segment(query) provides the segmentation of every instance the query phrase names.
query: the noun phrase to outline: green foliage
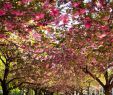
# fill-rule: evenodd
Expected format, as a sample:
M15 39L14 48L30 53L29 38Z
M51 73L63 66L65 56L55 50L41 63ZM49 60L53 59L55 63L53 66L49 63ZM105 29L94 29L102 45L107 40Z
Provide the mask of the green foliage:
M12 90L10 94L11 95L21 95L20 91L17 87L17 89Z

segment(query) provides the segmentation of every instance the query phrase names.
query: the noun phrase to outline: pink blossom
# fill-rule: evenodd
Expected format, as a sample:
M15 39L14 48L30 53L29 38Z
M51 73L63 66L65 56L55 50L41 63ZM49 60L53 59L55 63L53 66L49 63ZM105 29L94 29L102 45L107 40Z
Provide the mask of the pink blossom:
M107 21L109 18L109 16L105 16L102 20Z
M105 2L104 0L99 0L100 4L103 6Z
M85 20L86 21L90 21L91 20L90 17L86 17Z
M89 29L91 26L91 24L90 23L86 23L85 26L85 28Z
M48 9L49 7L49 2L45 2L42 8L44 9Z
M51 9L50 14L53 16L58 16L59 12L59 10L55 8L53 9Z
M104 31L108 30L108 26L101 26L100 29Z
M97 7L102 7L102 3L98 1L99 2L96 2Z
M24 13L18 10L13 10L11 13L14 15L18 16L22 16Z
M11 22L7 21L6 23L5 21L5 25L7 29L7 30L12 31L14 27L14 26Z
M0 9L0 16L2 16L6 14L6 12L5 11Z
M0 34L0 38L5 38L6 36L4 34Z
M80 12L82 14L86 13L86 10L85 9L81 9Z
M63 25L64 24L68 23L69 20L68 15L63 15L62 14L61 19L63 21Z
M4 8L4 9L8 10L12 8L12 4L8 2L6 4L5 2L3 6Z
M48 27L47 30L49 33L51 30L51 28Z
M21 0L22 2L22 3L26 4L32 2L32 0Z
M35 39L40 39L41 38L40 34L36 33L34 33L33 36Z
M73 2L73 7L77 7L81 5L80 4L79 2L75 2L74 4Z
M43 26L43 24L39 22L38 21L37 26Z
M45 15L42 13L38 13L38 15L37 13L35 17L36 19L37 20L43 19Z
M22 49L26 49L26 47L27 46L24 45L20 46Z
M113 39L111 39L111 42L113 42Z
M73 15L76 16L80 15L80 12L76 11L77 12Z
M104 34L97 36L101 39L103 38L106 37L107 34L104 33Z
M37 49L36 48L35 53L42 53L43 51L43 49Z

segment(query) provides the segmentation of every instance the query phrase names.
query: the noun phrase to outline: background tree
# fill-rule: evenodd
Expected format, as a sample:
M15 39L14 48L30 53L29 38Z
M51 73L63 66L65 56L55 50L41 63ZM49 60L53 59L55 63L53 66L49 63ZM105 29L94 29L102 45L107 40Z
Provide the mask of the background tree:
M81 1L76 1L72 4L74 4L73 9L73 15L75 20L78 21L78 24L75 24L71 30L66 32L66 39L64 42L66 47L73 49L73 50L78 58L76 58L75 62L74 62L76 66L78 63L78 67L82 69L83 71L84 72L89 75L94 79L104 88L105 94L106 95L110 95L111 89L113 87L112 82L113 77L112 76L112 51L112 29L113 31L112 24L112 16L113 14L112 9L112 5L113 1L109 2L105 0L101 1L102 0L92 0L91 2L85 3ZM105 80L106 81L101 80L100 76L103 76Z
M19 69L22 68L22 64L24 65L23 59L21 58L21 54L18 50L16 45L12 43L5 41L1 41L0 48L0 59L1 63L0 63L2 67L1 71L0 69L1 75L0 80L3 92L4 95L8 95L8 94L10 90L20 86L22 83L21 81L21 83L18 81L17 82L17 78L19 80L21 78L21 77L16 76L16 74L14 73L17 73L12 71L15 69ZM13 84L14 82L14 86Z

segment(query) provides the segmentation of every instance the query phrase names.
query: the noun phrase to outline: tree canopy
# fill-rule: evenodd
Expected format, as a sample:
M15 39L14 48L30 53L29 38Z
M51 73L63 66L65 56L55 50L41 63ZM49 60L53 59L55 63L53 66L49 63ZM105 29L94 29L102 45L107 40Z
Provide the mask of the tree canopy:
M80 0L1 0L0 3L0 66L2 66L0 69L0 80L4 95L8 95L9 91L14 88L22 86L26 87L27 84L33 88L47 88L47 90L64 91L64 89L68 91L74 90L78 89L76 80L81 79L85 80L85 76L89 75L88 77L92 78L103 87L106 95L110 95L113 84L113 80L112 82L113 76L112 70L113 62L113 23L113 0L86 0L88 1ZM78 85L81 86L82 82Z

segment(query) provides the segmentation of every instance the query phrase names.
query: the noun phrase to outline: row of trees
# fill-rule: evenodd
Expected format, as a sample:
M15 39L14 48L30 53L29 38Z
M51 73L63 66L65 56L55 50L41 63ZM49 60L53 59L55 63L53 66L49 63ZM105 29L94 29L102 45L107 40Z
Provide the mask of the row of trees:
M79 90L83 88L82 83L85 79L86 75L90 75L88 77L92 78L104 88L105 95L110 95L113 84L113 74L112 70L113 62L113 32L112 34L113 28L113 1L107 0L90 0L89 2L85 2L82 0L75 0L71 1L70 6L71 4L71 10L69 9L66 10L66 14L61 14L60 8L56 7L56 1L52 0L45 0L47 1L39 0L1 0L0 3L0 66L0 82L3 91L3 95L9 95L10 90L17 88L27 87L35 89L36 93L40 89L44 88L45 92L49 92L50 95L53 92L67 92L72 92L76 90L80 92ZM70 22L69 15L70 13L73 20L71 28L65 28ZM59 4L63 2L65 3L69 1L58 0ZM63 23L60 27L59 24L61 22ZM52 25L59 26L57 27L52 27ZM63 29L59 28L63 26Z

